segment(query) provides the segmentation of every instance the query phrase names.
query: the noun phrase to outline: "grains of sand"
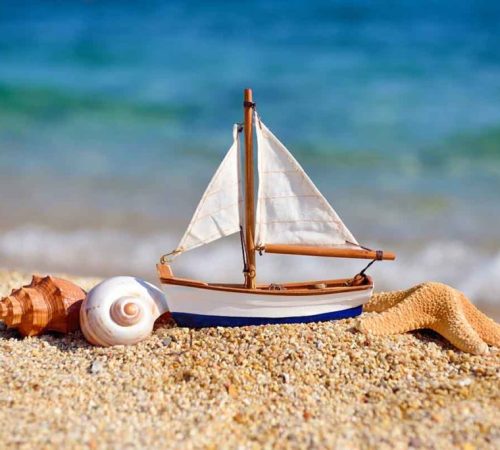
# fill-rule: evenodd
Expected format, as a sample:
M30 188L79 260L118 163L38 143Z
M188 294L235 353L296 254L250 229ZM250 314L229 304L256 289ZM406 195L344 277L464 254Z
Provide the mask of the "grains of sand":
M367 337L355 330L355 319L322 323L190 330L167 323L156 328L152 336L136 346L103 348L89 346L79 332L64 336L53 335L21 339L15 331L0 330L0 448L259 448L263 447L300 448L492 448L500 448L500 352L494 348L488 356L475 356L455 350L437 335L419 332L381 338ZM3 270L0 274L0 296L30 280L28 276ZM87 289L98 280L71 278Z

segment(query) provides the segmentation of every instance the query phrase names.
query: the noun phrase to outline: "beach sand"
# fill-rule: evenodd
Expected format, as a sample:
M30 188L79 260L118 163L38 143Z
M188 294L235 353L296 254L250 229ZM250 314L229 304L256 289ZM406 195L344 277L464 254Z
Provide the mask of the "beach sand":
M22 339L13 331L0 331L0 448L255 448L276 446L282 448L463 448L500 448L500 351L493 349L489 356L473 356L454 349L436 334L420 332L381 338L367 337L354 330L355 318L328 323L194 330L178 328L169 322L157 326L152 337L137 345L128 347L96 348L89 345L79 332L64 336L52 335ZM30 280L29 276L0 270L0 296ZM70 277L85 288L89 288L98 280Z

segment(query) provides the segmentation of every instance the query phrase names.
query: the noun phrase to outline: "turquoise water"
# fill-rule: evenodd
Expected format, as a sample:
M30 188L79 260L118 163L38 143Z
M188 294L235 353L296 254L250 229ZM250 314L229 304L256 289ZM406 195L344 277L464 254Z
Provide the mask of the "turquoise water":
M499 298L500 291L487 288L486 280L500 275L500 3L493 1L389 2L347 1L296 1L212 2L190 1L122 2L100 1L4 1L0 6L0 263L22 267L110 274L127 272L151 277L157 256L175 245L215 167L230 144L232 123L241 120L242 88L252 86L261 117L290 148L362 244L390 246L400 254L399 262L374 269L383 287L397 287L431 278L454 283L479 298ZM226 263L235 244L230 240L200 254ZM318 272L319 263L302 261L290 263L298 272ZM190 255L180 267L195 274ZM269 264L267 277L280 276Z

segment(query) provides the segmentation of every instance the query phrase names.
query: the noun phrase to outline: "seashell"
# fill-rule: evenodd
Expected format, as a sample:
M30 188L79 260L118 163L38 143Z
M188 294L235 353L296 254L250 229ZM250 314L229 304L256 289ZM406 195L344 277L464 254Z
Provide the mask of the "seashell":
M105 346L134 344L141 341L151 334L155 320L168 310L166 299L162 291L153 285L137 278L126 276L119 276L105 280L90 290L82 305L80 312L80 323L82 331L88 341L95 345Z
M34 275L30 284L13 290L10 295L0 300L0 318L8 327L18 329L23 336L36 336L47 330L65 333L79 329L79 310L85 296L85 291L70 281L49 276L43 277Z

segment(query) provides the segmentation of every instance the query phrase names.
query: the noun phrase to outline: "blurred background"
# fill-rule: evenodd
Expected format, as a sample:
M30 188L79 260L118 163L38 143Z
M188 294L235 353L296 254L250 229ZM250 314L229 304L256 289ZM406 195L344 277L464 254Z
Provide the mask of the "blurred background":
M378 263L370 270L379 289L402 288L426 280L440 280L464 290L482 308L498 318L500 309L500 255L500 6L497 1L298 1L71 1L1 1L0 6L0 267L106 276L127 273L155 280L155 265L160 256L176 246L212 174L231 143L232 124L242 119L242 89L251 86L263 120L289 147L362 245L397 251L398 261ZM236 235L179 257L173 269L179 274L221 280L242 278L239 241ZM362 268L366 262L266 255L257 259L259 280L300 279L351 275Z

